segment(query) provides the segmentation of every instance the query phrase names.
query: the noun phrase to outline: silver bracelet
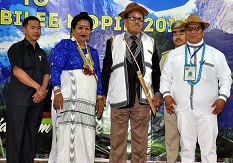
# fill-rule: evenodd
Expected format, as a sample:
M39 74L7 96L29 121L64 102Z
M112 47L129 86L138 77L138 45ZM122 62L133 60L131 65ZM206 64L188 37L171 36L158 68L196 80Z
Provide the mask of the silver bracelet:
M61 86L56 86L52 89L55 91L61 88L59 87Z
M55 96L59 94L61 94L61 92L58 92L54 94Z

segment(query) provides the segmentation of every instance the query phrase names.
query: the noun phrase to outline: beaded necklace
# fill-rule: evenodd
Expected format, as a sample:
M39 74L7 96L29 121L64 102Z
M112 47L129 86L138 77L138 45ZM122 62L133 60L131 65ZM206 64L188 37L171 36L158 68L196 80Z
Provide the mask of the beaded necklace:
M82 58L84 63L83 64L83 73L86 75L95 75L96 73L94 68L94 64L93 60L91 56L90 50L87 46L85 42L85 47L87 51L87 54L85 55L81 47L78 42L79 41L75 41L77 48Z
M205 49L206 45L203 43L202 47L203 46L202 54L201 58L199 71L197 80L195 81L187 81L190 86L196 85L200 80L201 78L202 70L204 62ZM189 46L190 45L186 44L185 49L185 66L188 65L188 58L187 54L188 52Z

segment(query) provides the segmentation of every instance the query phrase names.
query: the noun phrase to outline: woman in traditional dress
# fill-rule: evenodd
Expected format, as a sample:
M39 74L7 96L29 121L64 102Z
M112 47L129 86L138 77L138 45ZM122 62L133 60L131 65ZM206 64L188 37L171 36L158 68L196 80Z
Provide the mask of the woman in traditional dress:
M72 21L71 24L72 39L63 39L55 46L52 59L51 74L51 81L53 88L53 106L56 111L56 123L55 127L56 135L56 163L94 163L95 153L95 114L99 117L102 115L103 108L102 95L102 85L99 58L97 50L87 44L86 42L89 38L93 25L92 19L91 19L87 12L81 12L80 14L75 16Z

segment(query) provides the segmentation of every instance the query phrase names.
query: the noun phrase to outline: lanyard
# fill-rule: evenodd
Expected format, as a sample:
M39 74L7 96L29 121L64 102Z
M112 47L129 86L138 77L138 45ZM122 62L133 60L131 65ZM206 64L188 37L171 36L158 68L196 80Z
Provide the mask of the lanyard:
M190 60L193 58L202 47L204 44L204 43L200 45L196 51L195 50L193 54L191 54L189 45L187 44L186 43L188 51L190 55Z
M201 49L199 48L203 46L202 54L200 64L199 70L198 77L196 81L187 81L189 85L193 86L195 85L200 81L202 72L203 64L204 63L205 49L206 47L204 43L198 48L199 49L194 52L196 52ZM188 65L187 60L188 56L187 58L187 51L189 48L188 44L186 44L185 49L185 65ZM196 55L196 54L197 53L193 54Z

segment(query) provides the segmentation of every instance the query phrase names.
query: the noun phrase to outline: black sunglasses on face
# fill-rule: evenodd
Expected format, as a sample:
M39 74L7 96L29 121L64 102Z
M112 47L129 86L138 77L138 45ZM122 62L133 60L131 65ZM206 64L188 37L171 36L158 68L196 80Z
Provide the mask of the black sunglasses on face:
M200 30L201 29L203 28L200 26L190 26L185 28L186 31L190 31L190 32L194 30L196 32Z

